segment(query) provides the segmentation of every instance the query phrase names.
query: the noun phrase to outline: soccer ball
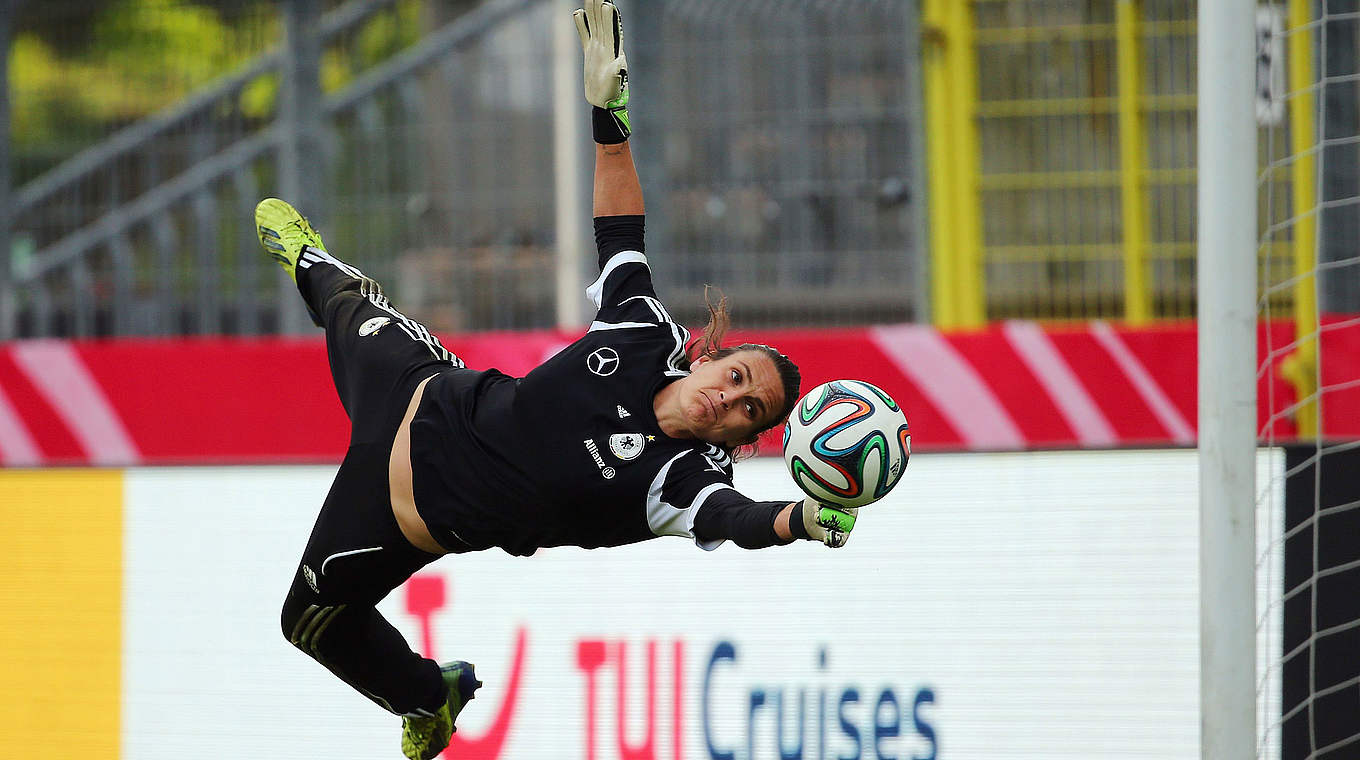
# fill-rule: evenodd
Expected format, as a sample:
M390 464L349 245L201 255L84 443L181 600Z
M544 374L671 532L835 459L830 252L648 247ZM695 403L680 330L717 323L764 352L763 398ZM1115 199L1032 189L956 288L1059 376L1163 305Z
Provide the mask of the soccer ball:
M810 497L830 506L859 507L881 499L899 482L910 456L910 435L907 420L896 402L882 390L866 382L855 380L836 380L818 386L805 395L794 408L785 426L783 440L785 462L794 481Z

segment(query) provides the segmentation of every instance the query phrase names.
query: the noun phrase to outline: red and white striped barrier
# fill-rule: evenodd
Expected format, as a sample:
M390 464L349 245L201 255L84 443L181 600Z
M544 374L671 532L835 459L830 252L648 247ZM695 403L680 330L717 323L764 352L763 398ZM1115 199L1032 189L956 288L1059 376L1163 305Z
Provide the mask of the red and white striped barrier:
M1018 449L1192 444L1196 425L1196 332L1192 322L1133 329L1102 322L1057 326L1007 321L976 332L942 333L929 326L907 324L844 329L744 332L730 337L777 345L802 367L804 388L844 376L869 380L895 396L909 415L915 449ZM347 421L331 386L323 341L317 339L213 339L19 342L0 345L0 464L11 466L339 461L347 442ZM1323 430L1329 437L1360 438L1360 320L1332 320L1322 334ZM443 342L475 368L496 367L512 375L524 374L575 336L555 331L451 336ZM1258 417L1262 431L1284 440L1297 433L1288 415L1269 415L1294 403L1293 389L1273 370L1259 374ZM1277 365L1293 333L1289 323L1274 323L1259 330L1258 353ZM778 452L778 436L772 433L762 442L767 453Z

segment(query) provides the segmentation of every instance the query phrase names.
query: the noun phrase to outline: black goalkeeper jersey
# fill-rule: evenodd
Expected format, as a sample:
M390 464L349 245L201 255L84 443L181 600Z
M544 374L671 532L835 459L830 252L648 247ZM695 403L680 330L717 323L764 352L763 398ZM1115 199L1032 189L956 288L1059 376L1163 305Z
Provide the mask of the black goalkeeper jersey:
M689 332L672 320L655 293L645 256L634 250L610 255L588 293L599 309L586 334L520 379L494 370L449 369L429 382L411 426L411 456L416 506L435 539L454 552L499 546L511 554L528 555L540 547L572 545L588 548L622 545L664 535L692 537L704 549L716 548L722 539L702 540L694 531L696 515L716 493L724 503L751 502L732 489L732 460L722 449L702 441L673 439L662 433L653 410L653 398L665 385L688 374L684 350Z

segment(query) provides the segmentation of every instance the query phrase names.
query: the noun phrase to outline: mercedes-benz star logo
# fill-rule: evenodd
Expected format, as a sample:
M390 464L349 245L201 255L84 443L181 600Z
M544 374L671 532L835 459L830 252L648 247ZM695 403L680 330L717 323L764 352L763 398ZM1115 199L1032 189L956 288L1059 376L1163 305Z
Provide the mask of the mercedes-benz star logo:
M602 377L611 375L618 369L620 362L619 354L611 347L602 347L590 354L587 359L587 366L592 373Z

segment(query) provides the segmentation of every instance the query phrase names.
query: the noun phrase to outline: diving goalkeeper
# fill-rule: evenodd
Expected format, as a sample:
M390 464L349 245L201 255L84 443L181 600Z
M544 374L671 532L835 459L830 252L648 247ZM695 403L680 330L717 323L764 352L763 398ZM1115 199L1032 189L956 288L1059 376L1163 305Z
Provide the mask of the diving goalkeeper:
M334 385L352 424L350 444L316 522L284 604L281 621L287 639L378 705L403 718L402 750L408 758L432 759L448 745L456 717L480 685L469 662L440 664L417 655L374 605L418 570L441 556L494 548L519 556L550 546L608 547L665 536L686 536L708 550L728 540L751 550L809 538L839 548L855 525L856 513L812 502L754 501L732 488L732 464L737 451L786 418L799 395L800 372L791 360L767 345L722 346L728 322L725 306L710 307L711 322L693 342L656 296L643 246L643 197L629 149L628 82L619 14L611 3L591 0L574 17L584 50L586 95L593 108L595 142L594 217L601 273L587 292L599 309L586 334L522 378L469 369L423 326L392 307L378 284L328 252L320 236L298 212L282 200L266 199L255 210L263 248L292 276L315 321L324 328Z

